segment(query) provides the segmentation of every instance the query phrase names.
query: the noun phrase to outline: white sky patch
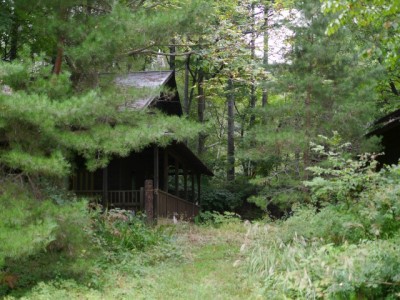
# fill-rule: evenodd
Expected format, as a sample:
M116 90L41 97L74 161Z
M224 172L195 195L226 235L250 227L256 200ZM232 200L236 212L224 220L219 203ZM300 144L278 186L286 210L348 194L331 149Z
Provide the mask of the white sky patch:
M274 64L287 62L285 55L291 50L291 45L289 39L295 34L288 27L284 25L284 20L288 21L289 20L295 22L301 18L299 12L286 10L282 10L278 12L274 11L271 15L268 21L268 60L269 64ZM263 57L264 53L264 34L262 34L256 38L255 48L256 47L255 53L257 57ZM264 22L264 14L260 8L256 8L255 12L257 15L257 23ZM251 38L249 34L249 39Z

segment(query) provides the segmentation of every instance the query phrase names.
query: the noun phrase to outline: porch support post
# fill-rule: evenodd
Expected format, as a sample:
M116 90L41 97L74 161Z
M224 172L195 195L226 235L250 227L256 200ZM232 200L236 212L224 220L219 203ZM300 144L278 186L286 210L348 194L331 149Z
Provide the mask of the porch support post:
M191 173L191 200L194 204L195 202L195 177L193 171Z
M154 196L153 184L153 180L145 180L144 195L145 193L145 206L146 218L148 223L151 224L154 222L154 200L153 196Z
M88 173L90 174L90 190L94 190L94 173L92 172Z
M103 204L104 209L108 209L108 166L107 166L102 170L103 172L102 188Z
M188 173L186 165L183 166L184 170L184 199L187 200L188 200L188 183L187 185L188 177Z
M164 183L163 190L166 192L168 192L168 186L169 182L168 178L169 174L169 169L168 152L166 148L164 151Z
M176 157L175 160L175 195L178 196L179 196L179 162Z
M201 193L201 174L199 173L195 175L197 175L197 185L198 189L197 198L198 205L200 205Z
M159 150L158 146L154 146L154 165L153 163L154 169L154 173L153 171L154 177L154 189L158 189L159 187Z
M159 179L159 149L157 145L155 145L154 148L154 216L157 217L158 215L158 199Z
M72 177L72 189L73 191L77 191L78 189L77 183L77 179L78 175L77 174L73 174Z
M140 187L140 210L145 210L145 192L144 187Z

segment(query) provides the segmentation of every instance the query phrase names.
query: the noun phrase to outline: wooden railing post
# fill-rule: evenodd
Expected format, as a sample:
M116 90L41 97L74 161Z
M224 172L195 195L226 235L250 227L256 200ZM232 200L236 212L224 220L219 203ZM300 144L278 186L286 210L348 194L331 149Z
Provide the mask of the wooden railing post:
M153 154L154 168L154 181L153 183L154 189L153 198L154 196L153 207L153 218L158 218L158 200L159 180L159 149L157 145L155 145L153 149L154 155Z
M144 197L145 199L144 187L141 187L140 190L140 196L139 194L140 200L140 210L144 210Z
M179 163L176 157L175 160L175 195L178 196L179 196Z
M108 193L108 167L104 167L106 168L103 168L102 188L103 204L104 209L108 209L109 204Z
M200 202L201 198L201 174L197 173L199 174L195 174L197 175L197 189L198 187L197 196L197 202L200 207L201 203L201 200Z
M166 149L164 149L164 168L163 181L164 179L163 190L166 192L168 192L169 180L168 182L169 176L169 163L168 150Z
M147 221L152 224L154 221L154 202L153 204L154 199L153 180L146 180L145 183L144 191L145 195L145 209Z
M188 200L188 171L186 166L184 164L183 170L184 168L184 199L187 200Z

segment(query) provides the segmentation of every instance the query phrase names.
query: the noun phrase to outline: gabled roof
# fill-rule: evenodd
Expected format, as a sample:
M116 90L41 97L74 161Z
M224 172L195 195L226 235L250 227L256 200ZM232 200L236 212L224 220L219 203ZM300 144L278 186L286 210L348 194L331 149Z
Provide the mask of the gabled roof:
M384 123L385 122L389 122L394 120L400 118L400 109L399 109L395 111L391 113L390 113L379 119L374 122L376 124Z
M381 137L381 144L383 147L384 154L377 157L377 160L383 165L390 165L399 163L400 155L400 141L399 137L400 123L400 109L399 109L375 121L373 130L368 133L366 137L377 136Z
M116 85L121 87L126 88L132 87L138 89L142 89L143 94L142 94L136 99L131 99L129 102L125 103L125 108L132 109L142 109L150 106L160 95L160 91L163 86L166 86L169 81L173 79L173 71L146 71L140 72L130 73L116 77L115 80Z
M173 151L171 152L177 151L180 155L186 162L189 165L198 170L203 174L210 176L214 176L213 172L198 158L196 154L194 154L192 150L182 142L173 141L170 145L165 148L169 150L169 151Z
M374 122L375 128L367 134L367 136L380 135L388 131L399 126L400 124L400 109L388 114Z
M124 88L132 87L138 89L142 89L143 93L137 98L128 100L122 108L123 109L143 109L152 106L154 106L169 114L182 116L182 108L177 90L176 83L174 75L174 71L146 71L142 72L136 72L118 76L114 80L117 86ZM167 147L171 150L177 150L184 159L191 165L197 169L203 174L213 176L213 172L183 143L180 143L175 141ZM160 93L163 87L166 87L174 90L172 97L161 94Z
M149 88L155 87L159 87L166 83L171 76L173 75L173 71L142 71L144 72L127 73L129 74L118 76L114 81L119 85L137 87L135 88L151 87Z

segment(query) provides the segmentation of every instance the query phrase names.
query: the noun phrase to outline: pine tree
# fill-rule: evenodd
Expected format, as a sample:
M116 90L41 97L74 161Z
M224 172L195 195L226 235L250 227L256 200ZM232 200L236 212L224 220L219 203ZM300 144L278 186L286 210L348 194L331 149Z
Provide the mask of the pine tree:
M378 90L381 95L378 105L378 109L383 113L391 112L396 109L400 109L400 76L398 67L400 63L400 39L398 38L400 31L398 24L398 20L400 15L400 3L398 0L390 1L381 1L377 0L369 1L361 1L353 2L349 1L323 0L323 12L333 15L326 32L332 34L344 26L354 32L360 42L363 55L366 61L378 61L386 71L379 84Z
M274 83L269 86L275 94L265 112L266 123L259 126L254 130L254 137L257 146L249 150L249 157L260 162L258 178L253 181L263 189L263 195L253 200L264 206L271 201L287 207L296 202L306 201L307 193L301 182L310 176L306 168L317 163L318 158L312 157L309 148L310 142L315 140L319 135L331 136L333 131L337 131L345 141L352 141L354 154L362 150L368 145L363 138L368 122L373 120L376 82L371 76L371 72L360 62L357 51L357 47L350 31L344 29L331 36L325 34L330 18L322 14L319 1L302 1L295 3L293 8L296 18L287 25L294 34L290 37L291 49L286 56L286 63L273 67ZM373 64L367 67L373 71Z
M160 2L151 0L137 2L115 1L84 1L80 0L58 1L41 1L29 6L27 1L2 1L5 26L0 36L5 53L0 68L0 144L0 167L5 172L20 172L32 179L42 176L59 177L67 175L72 169L68 159L71 153L78 153L84 157L90 170L105 166L113 155L125 156L134 150L139 150L151 143L167 144L172 138L181 140L198 132L199 126L191 126L187 120L160 115L149 115L143 112L120 111L119 107L126 99L111 85L112 79L100 81L99 73L106 72L125 72L132 63L137 70L144 60L143 56L153 53L151 47L169 40L177 32L188 30L192 10L198 9L202 2L190 1L178 5L188 4L177 9L178 2L172 0ZM18 37L13 36L14 18L19 23ZM4 42L10 38L17 38L16 45ZM175 136L166 136L164 131L173 132ZM139 92L132 91L132 96L140 96Z

